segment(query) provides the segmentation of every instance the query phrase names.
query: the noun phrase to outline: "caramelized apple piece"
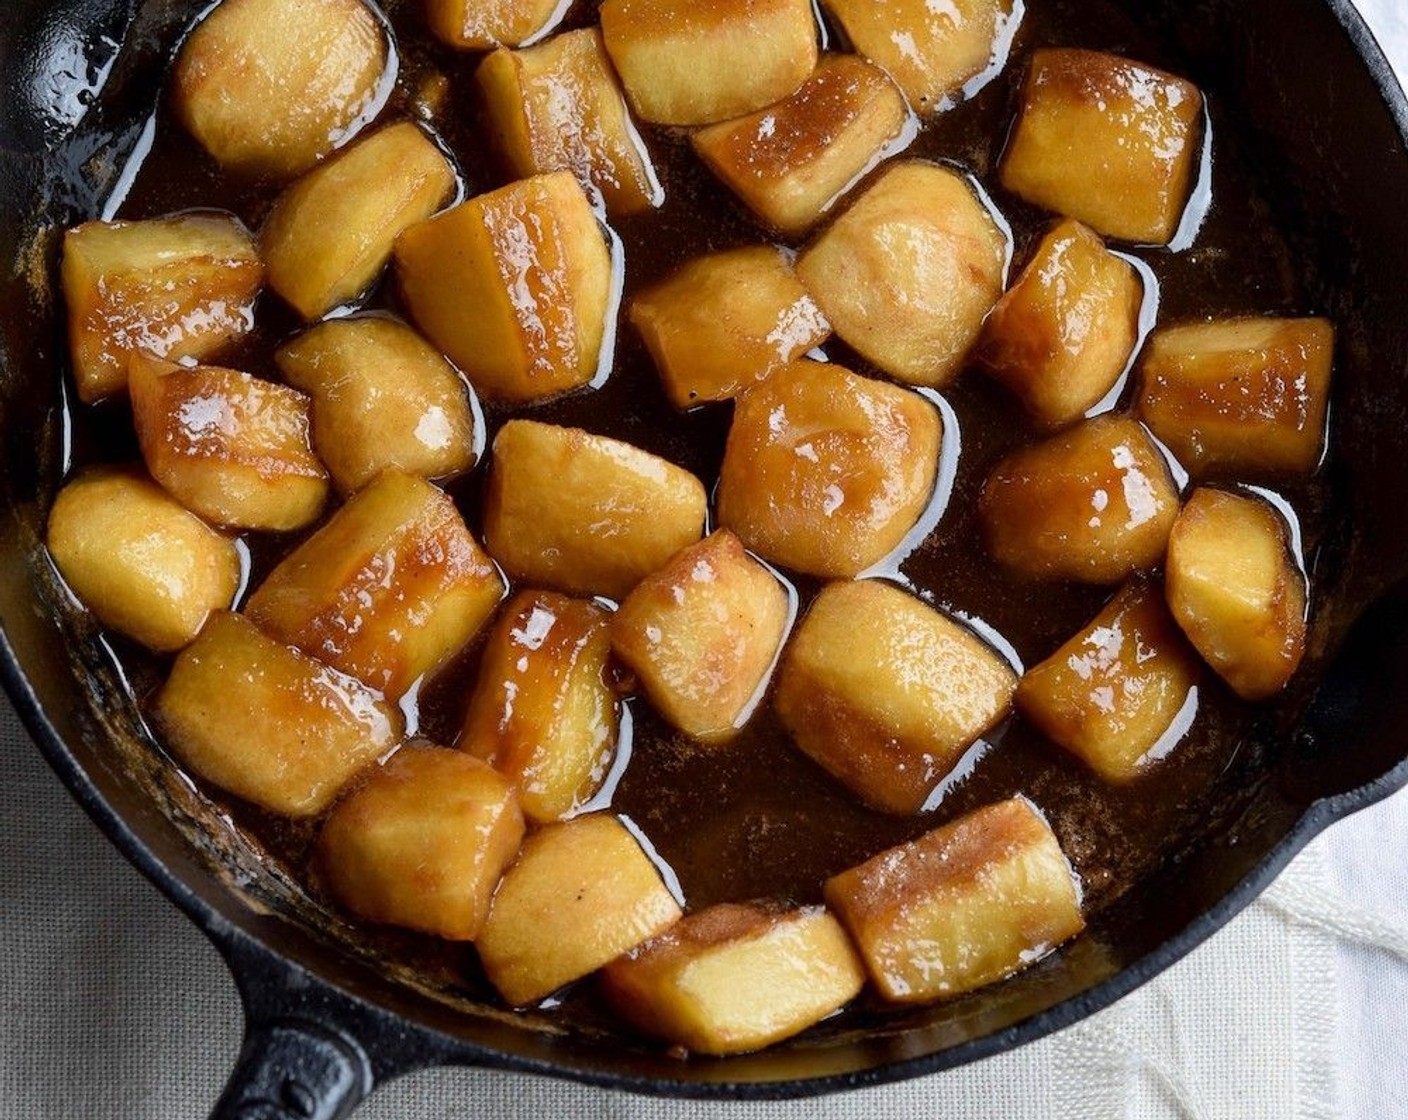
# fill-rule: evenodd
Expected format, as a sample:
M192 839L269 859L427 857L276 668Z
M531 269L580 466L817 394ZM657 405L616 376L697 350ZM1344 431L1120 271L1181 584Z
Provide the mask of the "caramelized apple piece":
M734 737L761 696L789 623L788 595L774 575L748 555L734 533L722 530L680 552L663 568L638 583L611 621L612 650L638 677L648 697L670 723L691 736L713 744Z
M405 231L397 241L395 253L401 291L415 321L484 395L517 404L547 398L586 384L597 372L611 296L612 268L606 241L584 193L569 171L532 177L469 200Z
M516 782L524 812L534 823L547 823L562 818L585 804L600 788L610 767L617 741L617 702L607 676L610 645L608 616L599 606L548 592L522 592L510 602L487 640L459 747L490 764Z
M397 321L377 315L328 321L300 335L279 349L275 360L288 383L312 397L312 442L342 493L354 493L388 467L429 478L448 478L470 469L477 459L476 430L469 389L453 368L413 330Z
M956 376L990 309L1001 296L1007 249L1007 240L966 179L950 170L920 161L906 161L891 168L833 223L798 261L797 274L842 339L888 374L911 384L940 387Z
M195 638L211 611L230 608L239 586L242 565L234 542L209 527L145 477L135 472L101 469L89 471L63 486L49 514L46 544L58 570L74 593L104 624L159 652L178 650Z
M156 704L156 717L166 745L198 776L269 811L293 818L319 815L357 772L373 764L401 738L400 716L365 686L262 634L250 620L221 611L211 617L195 641L179 654Z
M1037 578L1070 580L1096 584L1117 584L1134 571L1155 568L1161 561L1179 505L1178 494L1165 459L1138 423L1126 417L1107 415L1086 421L1042 443L1019 450L998 464L986 481L978 503L990 552L997 561L1020 573Z
M1001 185L1033 204L1073 217L1106 235L1128 241L1165 244L1175 235L1189 198L1203 111L1202 96L1188 81L1116 55L1077 49L1045 49L1035 51L1023 89L1022 108L1001 163Z
M706 402L728 399L824 342L830 336L830 325L797 279L786 256L774 247L755 246L709 255L688 263L661 283L632 298L630 317L652 355L670 401L681 410Z
M752 114L698 130L690 137L695 150L711 169L764 221L789 237L803 234L872 166L905 135L911 119L900 91L882 70L853 55L824 55L814 71L790 97Z
M254 302L265 275L252 238L234 216L211 212L191 212L170 217L133 222L90 221L65 232L60 276L68 312L68 338L79 398L88 403L125 389L127 356L141 350L158 357L208 359L252 327Z
M172 101L177 118L221 165L239 172L279 178L296 176L352 137L376 110L388 61L388 42L381 23L360 0L324 0L312 5L295 0L220 0L183 42L172 77Z
M663 566L680 549L700 538L706 518L707 496L699 480L679 467L630 445L580 430L514 419L503 426L495 440L484 517L485 538L490 554L517 580L578 593L623 598L642 578Z
M499 46L516 46L545 33L561 18L568 6L561 0L425 0L427 22L433 34L450 46L473 50L487 50Z
M1123 588L1087 626L1023 677L1015 698L1020 712L1055 742L1077 756L1106 781L1125 784L1174 748L1191 719L1199 674L1198 662L1170 615L1159 586L1137 579Z
M681 909L633 834L614 815L592 814L546 827L530 836L499 886L477 945L487 976L509 1005L518 1007L533 1003L627 952L674 924L681 916Z
M796 1034L833 1013L856 996L864 983L864 970L839 922L819 906L782 912L761 906L723 903L687 917L660 936L606 966L602 976L614 1007L642 1030L698 1053L720 1055L753 1051Z
M1136 409L1150 428L1196 476L1219 470L1275 474L1310 474L1318 465L1323 451L1335 338L1333 324L1321 318L1248 317L1185 325L1155 332L1141 362L1142 383Z
M762 108L791 94L815 67L818 54L817 30L810 0L604 0L599 13L605 46L639 117L658 124L692 126L733 118Z
M890 73L919 113L935 113L950 105L965 83L988 69L996 61L1013 14L1011 0L885 0L823 0L857 51Z
M1139 316L1143 297L1142 284L1132 265L1107 250L1102 239L1076 221L1065 219L1047 233L1023 273L988 316L977 354L984 368L1016 394L1036 423L1051 429L1074 422L1109 393L1127 367L1138 338Z
M334 807L319 836L319 867L333 895L350 910L373 921L398 925L458 941L474 940L483 926L494 890L505 867L517 853L524 834L524 822L511 783L492 768L462 753L424 745L407 745L369 776L368 780Z
M829 585L820 593L784 654L774 703L783 723L801 750L872 806L892 813L916 813L972 743L1006 717L1017 679L1009 665L972 632L892 585L867 580Z
M1290 555L1286 530L1280 516L1264 501L1211 489L1199 489L1193 494L1175 524L1169 541L1166 582L1167 597L1174 616L1197 650L1244 700L1264 700L1281 690L1299 666L1306 647L1307 582Z
M926 1002L968 992L1023 969L1084 929L1077 881L1054 833L1031 803L1019 797L981 809L827 880L824 895L856 942L874 985L885 999L901 1002Z
M560 170L570 171L588 192L598 192L612 215L628 215L660 205L664 195L643 144L629 116L626 103L596 28L585 28L555 36L539 45L519 51L497 50L478 68L477 79L487 105L489 121L515 172L524 176Z
M249 600L246 613L272 635L395 698L432 673L466 645L488 619L506 589L496 569L473 538L448 496L422 479L389 469L356 495L278 565Z
M186 367L134 354L128 364L134 423L144 459L153 477L185 506L210 521L235 528L289 530L305 526L320 514L328 493L327 475L309 444L309 399L292 389L238 371L210 366Z
M735 532L746 546L771 561L794 570L822 576L852 576L871 566L898 547L924 511L934 486L942 429L937 410L917 394L821 362L792 362L739 398L727 442L717 497L719 522Z
M363 293L375 280L391 257L394 241L403 230L430 217L452 195L455 173L443 153L414 123L402 122L376 132L300 178L279 196L262 229L260 241L270 286L310 322Z

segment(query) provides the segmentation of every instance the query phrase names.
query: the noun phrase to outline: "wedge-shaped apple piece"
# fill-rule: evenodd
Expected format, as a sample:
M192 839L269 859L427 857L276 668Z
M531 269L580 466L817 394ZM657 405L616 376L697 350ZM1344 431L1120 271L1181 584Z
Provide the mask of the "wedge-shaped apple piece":
M366 686L261 633L252 622L239 615L221 612L212 615L196 640L178 655L156 705L156 718L167 745L198 776L269 811L291 817L315 816L327 807L352 777L387 753L401 737L400 716Z
M1027 671L1015 696L1019 711L1055 742L1077 756L1106 781L1123 784L1139 776L1176 746L1193 714L1200 666L1170 614L1159 585L1138 579L1122 589L1090 623L1043 662Z
M891 168L837 219L799 259L796 272L842 339L888 374L911 384L941 387L957 375L991 308L1002 294L1007 248L1006 238L967 180L950 170L920 161L906 161Z
M989 315L977 352L981 365L1016 395L1039 426L1055 428L1074 422L1108 394L1128 366L1137 341L1143 286L1132 264L1110 252L1098 236L1078 222L1065 219L1047 233L1022 274Z
M690 138L695 150L716 175L764 221L789 237L808 231L860 177L903 139L910 127L910 115L900 91L883 71L855 55L834 54L823 56L816 69L792 95L758 112L696 131Z
M789 624L789 596L775 576L746 553L735 534L723 529L676 554L664 568L640 581L611 620L611 642L617 657L635 673L650 700L672 725L703 742L718 743L734 737L761 696Z
M990 554L1003 565L1031 577L1099 584L1117 584L1134 571L1152 569L1160 564L1180 502L1167 462L1141 425L1124 416L1104 416L1086 421L1042 443L1019 450L998 464L984 485L978 504Z
M653 357L668 398L679 410L730 398L821 344L830 336L830 325L797 279L785 254L770 246L753 246L701 257L683 266L667 279L633 298L629 315Z
M1102 234L1127 241L1164 245L1175 236L1188 201L1199 145L1204 102L1197 88L1186 80L1116 55L1086 50L1062 48L1035 51L1024 85L1020 113L1002 160L1000 176L1003 187L1032 203L1080 220Z
M934 486L943 427L936 409L919 395L824 363L792 362L739 398L727 442L718 492L719 523L733 530L750 550L786 568L820 576L852 576L868 568L899 546L923 513Z
M586 384L597 372L611 297L612 267L606 240L586 197L570 171L532 177L470 200L403 232L394 251L401 290L413 318L435 344L461 368L481 394L508 402L521 403L551 397Z
M135 354L127 363L134 421L144 460L153 477L189 509L212 522L233 528L291 530L308 524L320 514L328 494L328 478L309 441L309 399L295 390L233 370L211 366L187 367Z
M489 122L515 171L522 176L561 170L571 171L588 192L597 191L612 215L630 215L662 204L664 195L643 144L633 124L597 28L584 28L555 36L541 44L518 51L500 49L489 56L478 68L477 79L487 106Z
M471 50L488 50L498 46L516 46L547 32L561 17L569 6L561 0L426 0L425 11L430 29L439 39L451 46Z
M617 701L608 677L610 638L607 612L593 604L551 592L522 592L508 604L487 640L459 747L489 763L516 783L524 813L537 824L563 818L589 801L605 780L617 745Z
M290 185L277 199L261 231L260 244L270 285L307 320L316 320L330 310L363 294L390 259L396 237L404 230L429 218L452 195L456 174L440 149L413 123L401 121L361 140Z
M854 938L876 989L889 1001L916 1003L950 997L981 987L1029 966L1084 929L1078 883L1054 833L1039 812L1022 797L983 808L827 880L825 898Z
M720 1055L749 1052L793 1036L839 1009L858 994L865 980L864 969L839 922L820 906L784 911L761 906L724 903L685 918L663 934L605 967L603 978L613 1005L641 1030L697 1053Z
M96 468L67 483L56 498L49 516L46 543L55 564L69 587L102 623L159 652L176 651L193 640L212 611L231 607L241 579L241 563L234 541L209 527L143 475L134 471Z
M511 783L489 766L462 753L432 746L414 744L405 746L333 809L319 835L319 867L333 895L347 908L373 921L402 926L458 941L473 940L481 930L499 877L520 848L525 824Z
M815 66L818 55L818 35L810 0L615 0L604 0L599 13L605 46L639 117L658 124L692 126L729 119L761 109L793 93Z
M1142 361L1138 414L1191 472L1198 476L1219 470L1275 475L1304 475L1315 471L1323 453L1335 339L1333 324L1322 318L1245 317L1172 327L1153 334Z
M1307 582L1291 556L1284 521L1265 501L1207 488L1195 491L1175 523L1168 545L1166 595L1175 618L1198 651L1243 699L1263 700L1280 691L1299 666L1306 648Z
M252 238L234 216L213 212L190 212L169 217L133 222L90 221L65 232L60 276L68 312L68 338L79 398L89 403L125 389L127 356L138 351L173 359L208 359L253 327L253 308L265 274Z
M504 425L495 440L484 517L484 533L489 552L515 580L581 594L601 594L620 600L645 576L662 567L677 551L702 537L708 503L703 485L693 475L660 458L625 443L576 429L517 419Z
M592 814L548 826L530 836L501 882L476 946L489 979L510 1006L525 1006L586 975L673 925L681 916L681 909L635 836L614 815Z
M840 25L856 50L892 75L918 113L932 114L950 105L965 84L996 63L1013 16L1011 0L885 0L824 0L824 5Z
M350 138L376 111L390 48L381 23L360 0L324 0L312 5L295 0L220 0L181 45L172 79L172 102L178 119L221 165L240 172L275 178L289 178L303 171Z
M312 444L343 494L355 492L388 467L429 478L450 478L472 468L477 458L477 435L469 388L449 363L409 326L381 315L330 320L300 335L279 349L275 360L288 383L312 397Z
M828 585L817 598L784 654L773 704L798 747L871 806L893 813L916 813L970 745L1007 716L1017 679L1007 662L969 630L893 585L868 580Z
M506 589L496 569L473 538L448 496L421 478L389 469L356 495L277 566L247 603L247 613L272 635L395 698L461 650L489 618Z

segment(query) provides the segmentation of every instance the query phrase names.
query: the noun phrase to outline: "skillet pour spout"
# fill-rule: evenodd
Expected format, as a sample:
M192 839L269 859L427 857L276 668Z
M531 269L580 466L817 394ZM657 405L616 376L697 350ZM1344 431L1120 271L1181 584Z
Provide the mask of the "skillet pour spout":
M1289 723L1271 725L1227 763L1233 776L1206 800L1201 830L1141 883L1092 916L1087 932L1058 955L998 986L940 1005L846 1020L755 1056L683 1063L604 1030L567 1029L541 1016L517 1017L434 985L409 969L353 950L343 932L180 776L152 742L101 638L68 603L39 544L47 511L69 458L61 310L54 283L61 230L102 213L132 153L143 145L173 47L203 5L167 0L18 0L7 7L8 34L0 44L0 248L6 268L0 276L0 675L36 742L73 795L120 849L219 946L238 982L247 1014L247 1037L233 1081L213 1113L220 1120L346 1117L376 1084L417 1068L449 1063L532 1071L625 1090L683 1097L770 1099L820 1094L940 1071L1030 1042L1104 1008L1186 954L1249 903L1320 829L1408 783L1408 739L1401 733L1408 686L1408 536L1402 531L1408 476L1401 467L1408 412L1408 234L1400 200L1408 196L1408 102L1370 33L1347 0L1156 0L1126 5L1151 36L1169 44L1208 96L1235 110L1264 180L1286 186L1266 202L1289 235L1315 309L1335 318L1341 337L1332 423L1339 452L1325 467L1342 513L1315 576L1328 589L1311 638L1322 681Z

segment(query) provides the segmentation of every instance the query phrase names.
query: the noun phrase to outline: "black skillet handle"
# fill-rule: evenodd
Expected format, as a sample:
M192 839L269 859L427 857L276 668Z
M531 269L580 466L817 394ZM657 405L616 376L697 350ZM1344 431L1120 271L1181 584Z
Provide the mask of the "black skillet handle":
M308 1021L292 1019L248 1024L239 1059L225 1091L214 1107L210 1120L345 1120L371 1089L372 1077L367 1056L353 1040Z

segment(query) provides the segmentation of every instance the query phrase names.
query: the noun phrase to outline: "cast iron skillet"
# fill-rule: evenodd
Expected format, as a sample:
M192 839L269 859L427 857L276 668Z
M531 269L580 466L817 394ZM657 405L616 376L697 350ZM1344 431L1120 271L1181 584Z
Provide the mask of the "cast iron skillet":
M295 886L274 875L150 745L97 635L65 604L37 541L64 459L59 312L50 293L59 229L96 214L140 135L170 46L199 6L177 0L11 0L0 40L0 386L0 675L35 740L75 797L133 863L197 923L228 960L243 996L248 1028L238 1067L214 1114L221 1119L345 1117L379 1081L443 1062L520 1069L651 1094L743 1099L813 1095L949 1069L1040 1037L1105 1007L1180 958L1247 904L1321 828L1408 783L1408 740L1402 715L1408 684L1408 473L1402 466L1408 433L1408 155L1408 104L1377 45L1347 0L1162 0L1130 6L1183 53L1190 78L1241 112L1266 179L1282 183L1276 218L1307 267L1312 298L1341 328L1334 420L1341 457L1330 466L1347 515L1333 568L1316 574L1334 592L1317 625L1316 640L1332 658L1327 676L1295 728L1244 766L1251 778L1208 800L1204 833L1146 882L1094 919L1086 935L1046 964L966 999L873 1022L825 1029L757 1056L683 1064L613 1036L562 1032L431 991L388 963L363 959L328 934Z

